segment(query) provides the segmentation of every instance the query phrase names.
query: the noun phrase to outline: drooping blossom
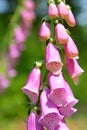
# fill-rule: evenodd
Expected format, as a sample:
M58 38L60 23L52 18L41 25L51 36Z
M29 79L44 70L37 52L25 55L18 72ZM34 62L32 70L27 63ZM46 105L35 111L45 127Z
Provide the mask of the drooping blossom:
M32 104L35 104L36 103L38 99L40 86L41 74L40 69L35 67L35 69L34 67L32 71L31 71L26 84L22 89L25 94L29 96L28 97L30 98Z
M39 37L41 41L47 41L50 37L51 33L50 32L50 27L49 23L48 23L44 21L41 26L40 29L39 33Z
M71 10L67 11L69 12L68 18L67 16L65 20L69 26L74 27L76 24L76 20L74 16L74 15Z
M53 19L57 18L58 16L58 11L56 6L55 3L53 3L51 2L48 7L48 16Z
M79 53L77 47L74 42L72 38L69 36L69 40L67 44L64 45L64 49L66 56L70 58L75 58L76 60L79 56L78 57Z
M54 44L50 43L49 42L46 48L46 67L49 71L50 69L50 72L57 75L62 69L63 64L61 60L60 55L58 51L58 50Z
M66 124L65 120L63 119L64 120L60 121L54 130L69 130L69 129Z
M64 81L66 88L70 95L69 98L70 102L66 105L58 108L58 109L62 115L66 118L66 117L70 117L73 113L77 111L78 110L72 107L77 103L78 103L78 99L75 98L71 89L68 83L64 80Z
M58 107L66 106L67 105L76 99L72 96L72 95L70 91L70 88L65 85L65 83L64 79L62 75L62 73L60 73L60 74L56 76L51 74L52 73L49 73L48 78L49 85L50 89L50 94L49 92L48 98Z
M38 121L39 119L39 114L38 116L36 112L31 112L28 118L27 123L27 130L44 130L42 126Z
M80 66L78 63L79 62L75 59L71 59L67 57L65 58L66 62L66 67L69 74L76 85L77 85L79 81L79 77L84 71Z
M56 39L59 44L67 44L68 40L69 40L68 35L65 28L63 24L59 23L55 26L55 29Z
M49 91L46 87L42 92L40 96L40 100L41 112L41 116L39 120L39 122L49 130L54 130L54 129L60 120L62 120L63 116L61 116L56 106L54 106L56 105L52 103L48 98Z
M63 1L59 3L57 7L58 8L59 16L63 19L67 18L69 14L69 12L65 3Z

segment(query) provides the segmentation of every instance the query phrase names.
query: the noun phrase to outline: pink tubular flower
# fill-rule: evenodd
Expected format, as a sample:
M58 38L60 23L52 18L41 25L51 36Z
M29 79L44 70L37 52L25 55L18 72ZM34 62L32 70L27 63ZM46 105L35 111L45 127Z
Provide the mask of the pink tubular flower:
M69 12L67 8L67 7L64 2L61 2L59 3L57 9L58 7L59 16L63 19L67 18L69 14Z
M54 19L58 17L58 11L56 5L54 3L50 3L48 7L48 14L50 18Z
M77 103L78 103L78 99L75 98L71 89L69 85L66 81L64 81L66 88L70 94L72 96L69 96L69 100L71 100L71 102L70 102L65 106L59 107L59 109L58 109L63 116L66 117L70 117L73 113L77 111L78 110L72 107Z
M31 112L28 118L27 125L27 130L44 130L42 126L38 121L39 117L36 112Z
M79 54L78 50L72 38L69 36L69 40L67 44L65 44L64 48L66 56L70 58L74 58L77 59L78 58L78 54Z
M38 99L38 94L39 96L38 92L39 94L40 83L41 77L41 73L39 68L34 68L31 72L29 76L26 84L22 89L25 94L29 96L30 99L32 104L35 104L36 103Z
M66 87L64 79L61 73L57 76L55 76L50 73L49 72L48 79L50 88L50 92L48 96L49 99L56 105L58 106L56 107L60 107L65 106L75 100L74 99L74 98L71 93L69 87L68 88Z
M26 37L22 29L22 27L18 26L20 27L15 28L14 33L15 42L17 43L21 43L24 42Z
M69 129L66 124L65 120L63 119L64 120L60 121L54 130L69 130Z
M66 67L67 69L69 74L76 85L77 85L79 81L79 77L84 71L79 65L76 59L71 59L66 57Z
M35 8L35 4L33 0L25 0L24 3L25 10L26 9L30 11L34 10Z
M65 19L67 23L69 26L74 27L76 25L76 21L74 16L71 10L69 10L69 14L67 18Z
M61 116L56 106L54 106L56 105L52 103L48 98L49 90L48 89L44 89L42 93L41 92L40 101L42 114L39 120L39 121L43 126L47 127L48 130L54 130L54 129L60 120L62 120L63 116Z
M59 44L67 44L69 37L68 39L68 35L64 26L60 23L58 23L55 27L56 39Z
M44 21L41 26L40 29L39 33L39 37L41 40L42 41L47 41L50 37L50 27L49 23L48 23Z
M56 75L62 70L62 67L63 65L61 61L60 55L58 51L58 50L54 44L50 43L49 42L46 48L46 67L49 71L50 69L50 72Z

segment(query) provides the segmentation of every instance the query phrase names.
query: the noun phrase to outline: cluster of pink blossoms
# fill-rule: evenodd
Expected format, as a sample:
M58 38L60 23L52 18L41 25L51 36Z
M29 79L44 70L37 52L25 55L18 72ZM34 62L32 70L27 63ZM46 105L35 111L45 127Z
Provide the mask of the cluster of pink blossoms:
M13 39L11 44L9 45L8 52L6 52L5 56L4 56L7 62L6 65L7 72L6 73L7 76L1 74L0 77L0 92L4 91L5 88L9 86L9 80L7 79L15 77L17 74L17 70L16 72L15 68L18 62L19 56L20 58L21 53L25 48L25 41L30 34L30 33L32 26L34 20L36 16L35 15L35 4L33 0L25 0L23 3L23 8L20 13L21 22L19 26L18 24L18 26L14 28L13 33Z
M25 94L29 97L31 103L32 109L29 115L27 122L27 130L69 130L64 119L69 117L78 110L74 108L74 105L79 101L74 96L70 86L64 78L63 74L62 73L63 64L61 60L61 57L59 51L59 49L62 45L63 51L64 49L65 62L67 70L70 76L76 85L77 83L78 85L78 80L80 75L83 73L83 69L79 66L77 59L79 58L79 53L77 48L73 40L65 27L62 23L63 21L67 23L67 25L73 27L76 25L76 21L74 16L69 6L63 1L49 0L48 5L48 18L43 20L39 33L39 38L40 38L42 42L46 42L47 43L46 50L46 60L47 78L48 76L47 84L44 85L42 79L40 67L41 67L39 62L36 62L36 67L34 67L32 71L31 71L26 84L22 89ZM53 32L53 36L52 34L51 30ZM53 28L51 29L51 25Z

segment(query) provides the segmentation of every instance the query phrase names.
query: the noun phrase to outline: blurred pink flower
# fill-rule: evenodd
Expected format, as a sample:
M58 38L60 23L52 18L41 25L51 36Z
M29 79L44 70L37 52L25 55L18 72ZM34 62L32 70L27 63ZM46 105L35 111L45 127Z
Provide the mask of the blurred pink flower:
M23 4L25 8L26 9L30 11L34 10L35 8L35 4L33 0L25 0Z
M10 84L9 85L9 80L7 78L4 74L0 74L0 94L2 94L5 90Z
M13 44L10 44L9 49L9 53L8 54L11 59L15 59L19 58L20 54L20 51L18 49L16 44L15 43L11 43Z
M22 28L22 27L19 26L15 28L14 31L14 38L16 43L20 43L25 42L26 37Z

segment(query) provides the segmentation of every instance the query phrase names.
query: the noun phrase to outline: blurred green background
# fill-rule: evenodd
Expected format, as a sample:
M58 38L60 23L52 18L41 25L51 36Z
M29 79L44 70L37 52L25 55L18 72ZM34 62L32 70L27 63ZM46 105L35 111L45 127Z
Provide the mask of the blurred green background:
M32 69L34 61L35 61L39 59L44 59L45 55L44 45L40 41L38 37L39 28L41 23L41 13L39 14L37 10L40 9L41 11L41 6L43 7L42 9L45 8L42 3L38 4L40 2L45 2L37 0L36 13L37 11L37 17L33 25L32 29L31 34L26 41L26 50L22 52L17 66L16 67L18 74L15 78L11 80L11 85L8 87L3 95L0 95L0 130L20 130L18 129L25 130L26 128L26 123L25 123L27 116L27 112L29 107L28 100L27 96L23 93L21 89L25 84L30 71ZM73 130L86 130L87 126L87 78L87 8L84 11L82 4L78 1L80 0L75 1L75 0L71 3L69 4L72 5L72 9L77 17L78 24L73 28L69 28L70 32L71 30L71 35L76 43L77 46L79 50L79 59L78 61L80 65L84 70L85 71L81 77L80 77L78 86L75 86L71 79L70 78L65 68L63 68L63 72L65 73L65 78L68 82L72 88L75 95L75 97L79 99L79 103L75 106L78 110L71 118L67 119L67 123L70 129ZM4 49L9 40L6 36L9 31L8 27L12 17L15 15L15 11L18 4L17 1L8 0L8 6L7 11L1 11L0 14L0 51L2 51L2 47ZM86 15L85 17L82 16L82 11L85 12L83 15ZM2 61L1 56L0 57L0 61ZM85 0L83 2L85 6ZM10 3L12 5L9 5L9 1ZM2 69L1 67L0 70Z

